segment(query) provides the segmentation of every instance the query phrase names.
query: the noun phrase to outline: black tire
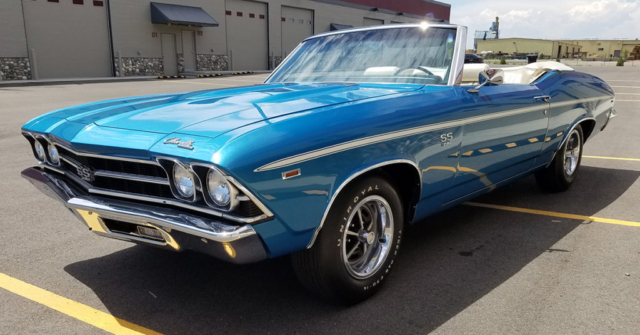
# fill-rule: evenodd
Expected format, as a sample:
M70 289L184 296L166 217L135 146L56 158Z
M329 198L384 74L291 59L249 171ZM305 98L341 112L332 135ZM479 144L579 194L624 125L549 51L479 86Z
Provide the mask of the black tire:
M343 305L352 305L367 299L376 293L387 279L390 273L399 249L404 220L403 207L399 196L396 190L388 180L380 176L372 176L357 179L343 189L333 203L322 228L312 248L301 251L292 255L293 266L300 281L307 289L326 300ZM353 235L346 235L345 229L357 229L355 215L351 210L357 208L370 209L367 204L374 207L381 204L380 198L384 199L391 212L393 228L388 230L393 231L393 235L385 237L376 232L371 240L378 239L373 241L361 241L359 236L354 239ZM388 241L386 258L364 278L357 278L358 274L353 274L350 266L344 261L345 257L351 257L342 248L356 249L355 244L361 243L371 245L371 251L376 250L377 242ZM375 210L369 213L385 213ZM361 231L366 228L363 222ZM386 220L379 220L375 225ZM353 222L349 226L346 222ZM351 255L358 255L352 251Z
M538 186L544 190L550 192L557 192L566 191L576 179L580 168L584 141L583 132L581 126L577 125L568 135L568 139L558 151L553 160L548 167L535 173L535 176ZM579 144L579 151L577 159L577 165L570 175L565 167L565 153L567 152L567 148L574 149L576 144ZM578 137L576 142L572 137L575 133Z

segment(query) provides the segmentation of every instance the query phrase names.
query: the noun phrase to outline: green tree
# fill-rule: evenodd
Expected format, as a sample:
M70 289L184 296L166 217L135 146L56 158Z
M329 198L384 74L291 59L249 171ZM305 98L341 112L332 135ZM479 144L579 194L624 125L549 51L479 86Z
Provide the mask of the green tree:
M505 56L502 56L500 62L501 65L503 65L507 64Z

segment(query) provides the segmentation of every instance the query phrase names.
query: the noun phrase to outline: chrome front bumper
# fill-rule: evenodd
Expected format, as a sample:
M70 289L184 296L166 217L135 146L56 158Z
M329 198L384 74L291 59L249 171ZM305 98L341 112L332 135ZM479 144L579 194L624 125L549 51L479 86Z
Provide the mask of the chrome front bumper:
M22 171L22 177L26 179L42 192L48 196L59 201L72 212L93 232L102 236L179 251L188 249L207 254L234 263L251 263L267 258L267 253L261 240L251 225L235 226L172 209L90 195L75 187L63 177L34 167ZM153 238L136 233L137 226L157 229L162 238ZM109 222L116 222L119 227L124 226L128 228L120 231L110 227Z

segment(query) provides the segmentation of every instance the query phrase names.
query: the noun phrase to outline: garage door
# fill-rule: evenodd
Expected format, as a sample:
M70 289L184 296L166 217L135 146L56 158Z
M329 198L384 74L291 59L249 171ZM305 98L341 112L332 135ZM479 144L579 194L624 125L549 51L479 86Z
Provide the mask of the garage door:
M385 24L383 20L368 18L364 18L363 22L363 26L381 25Z
M51 78L103 77L112 75L111 55L108 28L106 7L95 5L103 2L93 1L68 1L55 2L43 1L23 1L24 16L28 47L35 51L35 68L40 79Z
M226 21L227 43L228 48L231 52L232 57L231 62L232 70L268 70L268 45L267 14L267 5L263 3L246 1L232 0L226 0Z
M281 24L282 48L283 56L287 55L303 40L307 37L313 35L313 10L282 6L282 26Z

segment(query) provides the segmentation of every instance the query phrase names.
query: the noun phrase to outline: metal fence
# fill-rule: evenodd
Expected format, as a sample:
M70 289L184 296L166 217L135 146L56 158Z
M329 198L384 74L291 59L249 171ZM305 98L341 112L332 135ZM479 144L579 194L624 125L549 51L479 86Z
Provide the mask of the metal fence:
M585 61L578 59L561 59L561 63L562 63L568 66L584 66L607 67L615 67L618 61L598 60L589 61ZM626 67L640 67L640 60L627 60L624 65ZM506 60L507 65L526 65L528 61L524 60ZM499 59L491 59L489 60L485 59L484 62L490 65L499 65L500 61ZM555 59L545 59L540 61L555 61Z
M585 61L578 59L562 59L561 62L569 66L588 66L605 67L616 66L617 61L603 60L591 60ZM629 60L624 63L625 67L629 66L630 67L640 67L640 60Z

